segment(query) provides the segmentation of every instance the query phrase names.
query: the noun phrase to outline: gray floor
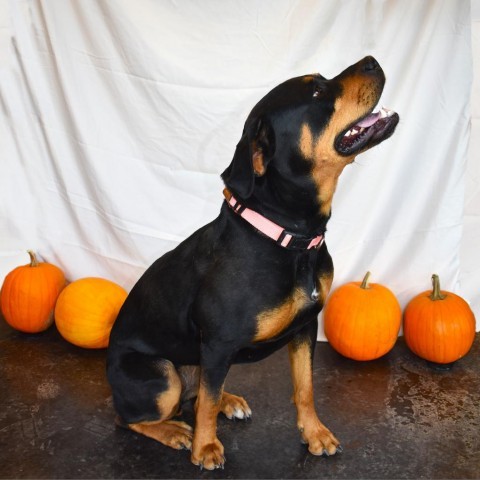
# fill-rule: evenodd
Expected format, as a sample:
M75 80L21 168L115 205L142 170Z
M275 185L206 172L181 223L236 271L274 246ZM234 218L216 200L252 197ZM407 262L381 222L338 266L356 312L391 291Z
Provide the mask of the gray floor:
M219 419L219 436L225 447L227 460L224 471L201 471L190 463L188 451L174 451L148 439L115 427L110 391L105 378L105 352L78 349L62 340L54 328L43 334L29 336L14 332L0 318L0 478L395 478L480 478L480 339L478 335L471 353L447 371L437 371L409 352L401 339L390 354L376 361L364 363L349 361L336 354L328 344L319 344L315 360L316 402L320 417L342 442L345 451L332 457L312 457L301 442L295 427L295 411L290 402L291 390L287 351L283 350L259 364L233 367L228 379L229 392L245 395L253 411L252 420L232 422L224 418ZM183 417L192 424L192 407L187 404Z

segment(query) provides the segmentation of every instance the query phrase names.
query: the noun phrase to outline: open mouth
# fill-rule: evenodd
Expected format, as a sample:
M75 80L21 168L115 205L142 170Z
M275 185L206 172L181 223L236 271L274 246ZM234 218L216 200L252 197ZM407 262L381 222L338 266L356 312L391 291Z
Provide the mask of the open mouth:
M382 107L379 111L371 113L366 116L338 136L335 142L335 149L342 155L351 155L370 148L386 139L392 135L399 120L399 115L395 112L386 108Z

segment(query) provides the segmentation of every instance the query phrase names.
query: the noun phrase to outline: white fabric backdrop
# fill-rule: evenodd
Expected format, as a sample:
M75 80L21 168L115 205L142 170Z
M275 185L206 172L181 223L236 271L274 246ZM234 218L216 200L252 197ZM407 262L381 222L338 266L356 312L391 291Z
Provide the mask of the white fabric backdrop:
M369 53L375 56L388 74L382 104L399 112L402 120L394 137L361 157L344 171L335 196L327 240L336 268L334 287L351 280L358 280L370 269L374 280L391 287L403 305L415 294L430 287L431 273L440 274L443 288L462 294L460 252L462 236L472 74L470 2L441 0L400 2L393 0L282 0L259 2L255 0L189 1L117 0L113 1L75 0L1 0L0 125L0 253L1 277L15 264L28 262L24 249L33 248L45 259L62 267L70 281L85 276L104 276L129 289L152 261L216 215L222 201L220 173L230 161L248 111L270 88L289 77L319 71L329 78ZM463 277L467 285L480 285L480 272L470 269ZM479 258L478 252L467 246L461 261L467 266ZM480 319L478 289L468 288L469 298Z

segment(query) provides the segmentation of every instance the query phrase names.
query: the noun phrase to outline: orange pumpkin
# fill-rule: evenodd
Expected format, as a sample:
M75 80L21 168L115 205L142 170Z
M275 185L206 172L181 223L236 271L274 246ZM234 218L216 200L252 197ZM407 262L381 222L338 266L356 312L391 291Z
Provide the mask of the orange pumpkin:
M59 296L55 309L55 320L57 328L64 339L77 346L91 349L108 347L110 331L121 307L125 300L127 293L123 288L111 281L102 278L90 277L77 280L68 285Z
M36 333L46 330L53 322L53 313L56 300L61 291L65 287L66 281L62 270L54 265L44 262L38 262L34 251L28 251L30 258L30 264L20 266L8 273L4 280L0 296L0 304L3 315L7 323L17 330L28 333Z
M370 271L366 273L363 282L351 282L341 286L333 292L327 302L324 312L324 329L326 337L334 349L346 357L356 360L366 361L381 357L393 348L397 338L401 323L401 308L394 294L387 288L379 284L369 284Z
M452 363L467 354L473 343L475 336L475 317L467 302L457 295L440 289L440 283L438 275L432 275L433 291L426 291L414 297L407 306L404 313L404 334L407 345L418 356L429 361L441 364Z

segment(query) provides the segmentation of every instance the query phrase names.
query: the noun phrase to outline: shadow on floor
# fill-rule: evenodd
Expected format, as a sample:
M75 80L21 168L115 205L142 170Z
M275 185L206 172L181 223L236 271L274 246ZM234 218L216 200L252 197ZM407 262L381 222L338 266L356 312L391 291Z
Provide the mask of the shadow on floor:
M227 381L228 391L246 396L254 415L250 421L230 421L223 417L219 419L218 435L225 447L227 461L224 470L212 472L201 471L190 463L188 451L174 451L146 438L115 427L111 395L105 376L105 351L82 350L65 342L54 328L42 334L26 335L13 331L0 318L0 478L339 478L480 478L480 339L478 334L472 351L448 371L436 371L408 351L401 338L393 351L379 360L361 363L348 360L335 353L328 344L318 343L314 365L316 403L320 418L342 442L344 452L328 458L311 456L302 444L295 426L295 409L290 402L291 390L288 355L285 349L260 363L233 367ZM192 405L186 405L183 416L190 424L193 420Z

